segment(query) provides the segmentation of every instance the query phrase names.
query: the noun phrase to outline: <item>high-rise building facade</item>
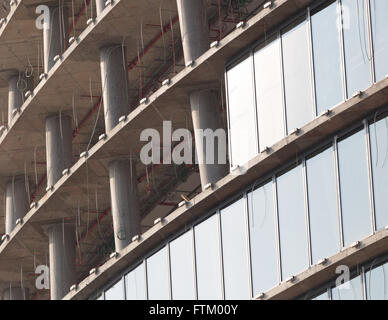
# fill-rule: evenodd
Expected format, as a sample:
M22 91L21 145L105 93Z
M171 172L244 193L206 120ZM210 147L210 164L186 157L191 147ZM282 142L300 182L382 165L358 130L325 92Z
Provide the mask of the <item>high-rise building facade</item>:
M388 299L388 263L388 2L384 0L144 0L59 0L51 1L15 0L4 2L0 23L0 99L2 114L0 133L0 187L4 193L0 226L0 283L3 299L129 300L280 299Z

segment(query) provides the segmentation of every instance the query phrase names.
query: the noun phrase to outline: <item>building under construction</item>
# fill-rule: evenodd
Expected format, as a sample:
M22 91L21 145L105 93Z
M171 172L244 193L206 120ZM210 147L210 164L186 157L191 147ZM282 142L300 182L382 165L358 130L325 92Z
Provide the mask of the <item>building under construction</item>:
M0 5L0 189L3 194L0 215L0 294L4 300L16 300L257 299L387 299L388 265L388 2L384 0L75 0L1 0ZM173 162L172 155L181 145L181 139L171 140L171 132L182 129L189 133L195 157L203 159L226 150L226 162ZM145 164L140 155L148 141L141 136L146 129L160 134L161 140L156 161ZM195 132L208 129L225 131L228 145L223 149L219 139L209 146L209 139L199 139Z

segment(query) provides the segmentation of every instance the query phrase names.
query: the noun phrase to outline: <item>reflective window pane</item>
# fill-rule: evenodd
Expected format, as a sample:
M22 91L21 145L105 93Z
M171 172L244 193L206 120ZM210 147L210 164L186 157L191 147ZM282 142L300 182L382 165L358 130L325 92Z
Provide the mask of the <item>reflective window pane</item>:
M147 274L148 296L149 300L169 300L169 271L168 266L167 247L165 247L147 259Z
M271 146L285 136L284 124L282 78L281 63L280 40L276 39L262 45L255 53L254 57L255 65L256 94L258 119L259 137L260 149L263 150L267 146Z
M311 300L330 300L329 297L328 290L325 290L324 292L318 295Z
M124 290L123 281L121 278L117 283L112 286L112 287L105 291L105 300L124 300Z
M197 277L198 295L198 299L202 300L211 299L217 300L222 298L222 285L221 264L219 235L218 215L214 215L195 227L195 245Z
M371 270L369 269L365 269L367 299L372 300L388 300L388 264L385 264Z
M361 239L371 233L371 216L370 211L369 188L367 165L366 150L365 131L362 130L343 140L338 143L338 158L339 164L340 186L344 241L344 245L347 246L353 242Z
M285 88L287 122L288 132L301 127L313 119L313 104L310 59L309 34L306 21L305 20L282 35L284 72Z
M195 285L194 272L193 249L193 237L192 230L184 234L170 243L171 278L172 286L172 298L176 300L191 300L195 299Z
M256 122L253 81L253 74L252 57L248 57L237 64L227 71L228 93L229 116L231 155L231 162L233 166L244 164L252 158L258 153L258 146L256 134Z
M253 290L255 295L268 290L277 285L278 281L278 275L276 233L276 229L274 212L273 193L273 183L271 182L248 194L249 225L251 254L252 276Z
M247 224L245 212L245 199L240 199L240 200L230 205L221 211L222 247L223 251L225 295L225 299L249 299L250 297L249 275L247 241Z
M309 206L311 242L312 252L312 260L314 264L323 258L326 258L340 251L340 246L339 225L337 203L336 185L333 148L330 148L311 158L306 161Z
M363 300L363 289L362 280L361 276L357 276L349 281L344 283L337 287L332 288L331 291L332 296L332 300Z
M376 220L376 226L378 230L383 229L388 225L388 173L388 117L379 121L369 126L370 130L371 160L373 176Z
M349 98L356 92L365 89L371 85L371 73L370 60L371 56L369 46L369 39L367 23L367 15L366 0L342 0L343 29L344 39L345 60L348 96Z
M142 264L130 272L125 276L126 296L127 301L128 300L142 300L146 299L145 273L145 271L144 264Z
M302 166L300 165L277 178L278 203L279 213L279 225L282 273L282 279L284 280L293 275L295 275L304 270L308 267L308 250L306 226L306 217L304 201L304 187L302 177Z
M325 110L331 108L343 100L343 92L342 79L341 62L340 39L339 35L337 2L335 2L311 16L313 47L314 67L316 91L317 111L317 115L321 114Z
M374 57L375 67L376 81L379 81L385 78L388 73L388 58L387 60L388 52L388 21L387 17L388 7L388 1L384 0L371 0L371 8L372 30L374 49Z

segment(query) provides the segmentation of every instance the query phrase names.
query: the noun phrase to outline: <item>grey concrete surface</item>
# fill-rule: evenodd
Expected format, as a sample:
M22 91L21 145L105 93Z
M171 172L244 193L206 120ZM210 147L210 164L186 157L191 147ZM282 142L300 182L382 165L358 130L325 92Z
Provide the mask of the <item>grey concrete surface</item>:
M62 55L67 48L69 36L68 35L68 12L67 7L57 6L49 6L50 17L49 26L43 29L43 47L44 65L44 69L45 73L49 72L55 63L54 58L59 55Z
M110 132L118 123L121 116L126 115L130 112L129 105L128 80L126 48L120 43L118 44L101 48L100 55L101 83L104 109L105 128L106 132Z
M5 221L6 219L6 229L5 227L6 234L10 234L14 228L17 220L23 218L27 212L29 208L28 194L27 194L25 177L23 176L12 177L12 179L6 184L6 201L5 199L6 204L5 208L6 214Z
M119 252L127 246L132 241L132 237L140 233L140 214L137 193L137 178L135 170L136 166L133 160L114 160L109 165L109 174L113 223L115 244L116 252Z
M177 5L181 30L183 48L185 60L185 63L196 60L200 56L206 51L208 50L210 44L209 39L209 29L206 8L206 4L205 0L192 1L190 0L177 0Z
M212 90L201 90L190 94L190 99L193 125L195 132L195 143L198 159L202 188L206 187L210 183L215 183L224 177L228 173L227 154L228 150L227 145L226 130L224 130L219 109L216 107L219 105L217 100L219 93ZM221 138L214 139L214 145L210 145L210 138L206 138L206 130L210 129L213 133L217 133L217 129L221 129L225 134L224 144L222 144ZM204 134L201 136L200 131Z
M46 148L47 170L47 186L50 187L54 186L58 180L62 177L63 170L71 167L72 163L72 121L70 117L62 114L55 114L46 118Z
M74 225L71 225L63 223L58 223L49 227L49 246L50 268L50 292L51 300L60 300L70 291L70 287L74 284L76 279L75 260L76 241Z

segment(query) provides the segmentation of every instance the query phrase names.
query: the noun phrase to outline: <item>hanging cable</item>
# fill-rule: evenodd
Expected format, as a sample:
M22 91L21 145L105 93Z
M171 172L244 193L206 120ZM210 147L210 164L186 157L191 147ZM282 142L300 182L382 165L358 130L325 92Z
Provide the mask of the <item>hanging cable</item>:
M159 8L160 24L162 37L163 45L163 51L164 63L166 63L166 46L164 34L163 20L162 15L162 1Z
M86 170L86 180L87 198L87 224L86 229L87 235L89 230L90 212L90 203L89 186L89 181L88 166L88 162L87 158L85 162Z
M73 37L75 38L76 35L75 30L75 17L74 4L74 0L72 0L72 25Z
M35 145L34 150L34 164L35 178L36 186L38 186L38 182L37 167L37 161L36 156L37 148Z
M221 0L218 0L218 18L219 22L218 20L219 26L219 41L221 41L223 37L222 22L222 15Z
M176 62L175 47L175 43L174 32L173 25L172 21L171 12L169 12L170 23L171 33L172 46L173 64L173 73L174 75L177 74L176 69Z
M29 203L31 203L30 193L29 186L29 182L27 170L27 165L25 160L24 165L24 170L25 184L26 192L28 196Z

